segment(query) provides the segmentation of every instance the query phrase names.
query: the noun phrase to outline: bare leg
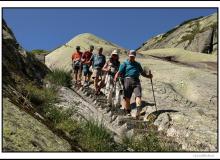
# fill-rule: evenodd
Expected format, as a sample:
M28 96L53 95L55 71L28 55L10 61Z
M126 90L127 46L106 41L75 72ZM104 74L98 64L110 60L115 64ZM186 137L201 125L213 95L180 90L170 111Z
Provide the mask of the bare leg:
M95 76L94 84L96 93L98 90L98 79L100 78L96 77Z
M87 80L87 76L84 76L84 84L86 84Z
M130 110L130 99L126 97L124 99L124 107L126 110Z
M141 97L136 97L136 106L139 107L141 106Z
M136 97L136 104L137 110L136 117L139 117L142 109L141 106L141 97Z
M88 82L90 82L91 76L93 74L89 73L88 74Z
M78 76L79 84L81 84L82 74L82 70L79 70L78 72Z
M78 71L76 70L75 69L74 74L75 83L77 83Z

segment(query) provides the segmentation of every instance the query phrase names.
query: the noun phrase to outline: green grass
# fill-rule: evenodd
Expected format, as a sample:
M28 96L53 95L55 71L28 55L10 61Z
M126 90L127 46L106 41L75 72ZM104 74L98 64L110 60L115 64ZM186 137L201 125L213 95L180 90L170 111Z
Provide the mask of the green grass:
M55 128L60 129L68 133L71 137L74 140L84 148L89 151L96 151L100 152L105 151L118 151L120 148L114 141L112 136L103 125L99 125L98 123L89 121L87 122L77 122L76 120L72 119L72 117L77 110L76 110L74 106L71 107L66 109L55 106L53 103L57 101L57 97L56 90L49 88L39 88L32 84L27 84L26 89L28 93L28 97L31 102L37 106L40 112L44 117L48 119Z
M88 151L93 152L124 152L128 148L132 148L136 152L162 151L173 151L176 149L171 145L167 145L167 142L162 140L162 138L158 137L157 133L150 130L147 134L144 134L142 138L138 139L137 137L133 137L129 139L126 137L122 144L119 144L115 142L112 134L101 124L95 121L76 121L74 118L73 120L74 114L77 111L75 107L76 104L68 108L64 108L53 105L57 100L57 93L56 89L50 88L39 88L33 84L27 84L25 88L26 92L28 93L27 96L32 103L39 108L39 113L51 122L51 124L54 128L62 130L70 136L72 140L81 146Z
M48 73L45 79L49 81L51 84L52 82L52 85L62 86L69 87L71 86L71 82L72 78L70 72L65 71L61 69L53 69L52 72Z
M116 144L114 141L112 136L103 125L97 123L95 122L89 121L84 124L83 123L82 129L83 135L82 133L81 141L82 145L86 147L89 151L96 151L100 152L105 151L105 152L112 151L116 151L117 149Z
M57 97L57 93L56 93L55 89L51 88L40 88L35 85L31 83L30 83L26 85L25 84L25 89L27 93L27 96L30 101L31 102L35 105L38 106L42 106L50 103L54 103L55 102Z
M172 142L171 141L171 140L164 139L164 137L159 136L158 132L154 129L150 128L147 132L147 133L137 136L139 135L134 135L133 137L124 139L123 142L126 147L131 148L136 152L167 152L180 151L180 147L176 144Z
M71 116L66 116L66 112L60 112L58 115L57 112L59 110L52 108L55 110L51 112L51 109L49 113L53 113L55 112L57 114L50 114L50 119L53 119L53 123L55 124L55 128L60 129L68 133L71 137L73 139L81 146L87 150L91 152L107 152L122 151L125 149L120 145L116 144L116 142L114 142L113 137L107 129L102 125L92 121L77 121L71 118ZM64 118L61 117L66 117Z

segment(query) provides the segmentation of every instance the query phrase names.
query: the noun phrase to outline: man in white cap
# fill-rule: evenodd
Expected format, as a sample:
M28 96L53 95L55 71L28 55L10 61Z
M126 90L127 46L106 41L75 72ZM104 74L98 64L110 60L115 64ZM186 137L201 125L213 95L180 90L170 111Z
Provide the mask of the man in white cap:
M112 51L111 56L109 60L107 61L102 70L106 73L105 80L105 93L107 97L108 101L108 103L112 104L112 98L113 94L112 96L114 89L114 82L113 84L115 74L116 74L119 68L120 64L118 51L117 50L113 50L113 53Z
M125 101L124 108L128 116L130 116L131 109L130 106L130 101L133 91L135 95L135 97L136 104L137 110L136 117L139 117L141 110L142 110L141 103L142 90L139 78L140 74L141 75L147 78L152 78L153 76L152 74L148 74L148 76L144 71L140 63L136 61L135 62L136 53L134 50L130 50L129 53L129 59L127 59L124 63L120 65L119 70L116 74L114 78L115 82L119 76L124 77L124 97Z

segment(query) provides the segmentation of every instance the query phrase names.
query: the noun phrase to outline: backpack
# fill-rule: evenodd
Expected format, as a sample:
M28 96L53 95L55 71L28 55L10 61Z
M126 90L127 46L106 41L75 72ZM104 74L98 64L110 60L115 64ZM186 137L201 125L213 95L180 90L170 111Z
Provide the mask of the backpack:
M72 62L72 66L73 68L76 67L81 67L82 63L81 61L82 55L82 53L80 59Z
M79 60L77 61L72 62L74 63L74 66L80 67L81 65L81 61Z
M102 68L104 66L105 62L105 57L106 56L102 55L102 59L101 63L99 63L101 62L97 63L98 57L100 55L95 54L94 56L93 63L93 67L96 68L97 67Z
M118 71L120 64L121 63L117 61L116 63L112 63L109 59L107 63L108 67L110 67L110 71L107 73L109 74L113 76L114 76L117 71Z

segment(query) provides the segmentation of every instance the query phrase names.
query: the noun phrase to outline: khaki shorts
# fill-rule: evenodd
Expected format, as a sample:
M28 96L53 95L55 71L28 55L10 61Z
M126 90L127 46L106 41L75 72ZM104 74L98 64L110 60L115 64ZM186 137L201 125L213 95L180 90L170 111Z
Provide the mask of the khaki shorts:
M99 69L94 69L93 72L92 77L93 79L96 78L102 77L102 68L97 68Z

